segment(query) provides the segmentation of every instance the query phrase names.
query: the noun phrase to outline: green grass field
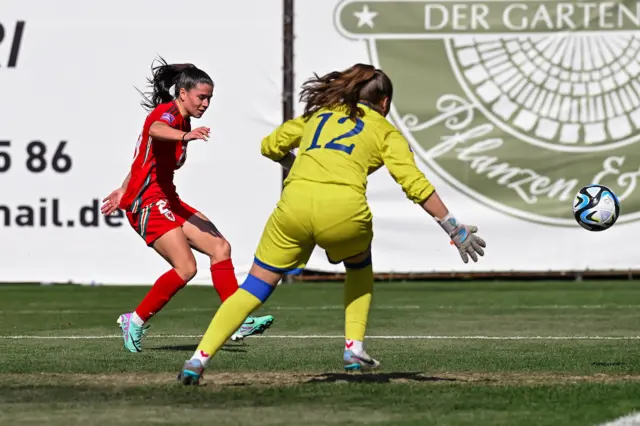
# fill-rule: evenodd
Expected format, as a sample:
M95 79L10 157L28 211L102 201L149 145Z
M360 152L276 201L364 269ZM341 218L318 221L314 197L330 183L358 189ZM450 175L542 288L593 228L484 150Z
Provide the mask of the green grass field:
M377 283L369 326L368 351L383 363L381 372L373 374L344 374L341 369L343 321L342 284L287 284L278 289L261 313L272 313L277 320L264 337L248 338L244 344L229 343L211 364L201 387L184 388L174 380L180 367L192 353L218 304L212 287L187 287L153 320L142 354L125 353L115 320L120 313L133 309L148 287L0 286L0 424L95 425L129 425L137 421L152 424L271 425L599 425L640 409L640 282L555 282Z

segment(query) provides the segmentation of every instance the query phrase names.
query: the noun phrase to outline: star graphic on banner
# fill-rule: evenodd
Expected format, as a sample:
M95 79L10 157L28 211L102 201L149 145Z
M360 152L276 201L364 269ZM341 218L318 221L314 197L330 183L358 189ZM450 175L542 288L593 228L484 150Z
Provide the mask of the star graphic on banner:
M362 11L358 12L354 12L354 14L358 19L357 27L360 28L366 24L370 29L374 27L373 19L379 14L376 12L370 11L368 5L364 5Z

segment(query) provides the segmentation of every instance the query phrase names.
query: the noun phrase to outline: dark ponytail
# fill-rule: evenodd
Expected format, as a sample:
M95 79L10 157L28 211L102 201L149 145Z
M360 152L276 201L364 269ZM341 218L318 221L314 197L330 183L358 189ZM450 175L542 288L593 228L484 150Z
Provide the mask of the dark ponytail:
M316 74L303 84L299 101L306 102L304 117L309 117L322 108L329 108L343 105L347 107L349 117L353 120L364 113L362 109L358 107L358 102L367 101L373 104L377 104L385 97L392 98L393 90L391 80L384 72L370 65L359 63L342 72L335 71L320 77Z
M214 83L207 73L199 69L194 65L189 63L181 64L169 64L161 57L158 58L159 65L152 65L152 77L147 79L148 86L152 91L144 93L139 90L143 98L141 104L146 110L150 111L159 105L163 103L169 102L178 97L181 87L187 91L199 84L207 84L213 87ZM169 92L172 86L175 86L174 93Z

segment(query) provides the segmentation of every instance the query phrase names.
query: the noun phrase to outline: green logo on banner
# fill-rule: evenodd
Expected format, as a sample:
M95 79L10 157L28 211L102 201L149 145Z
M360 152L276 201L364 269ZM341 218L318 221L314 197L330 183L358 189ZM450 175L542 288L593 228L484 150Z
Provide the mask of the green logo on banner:
M391 119L410 141L418 157L449 183L471 197L505 213L540 223L575 226L571 210L574 195L584 185L598 183L608 186L620 197L622 214L618 223L640 219L640 200L636 188L640 174L640 114L640 1L609 2L511 1L347 1L338 4L335 15L336 28L345 37L367 42L372 63L386 71L393 78L395 92Z

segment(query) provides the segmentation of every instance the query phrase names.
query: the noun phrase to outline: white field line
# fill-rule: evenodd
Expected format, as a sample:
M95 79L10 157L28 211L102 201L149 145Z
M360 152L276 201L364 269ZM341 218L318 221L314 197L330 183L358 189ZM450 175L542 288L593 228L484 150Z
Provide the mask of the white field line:
M600 424L599 426L640 426L640 414L635 413L625 416L621 417L612 421Z
M611 340L640 340L640 336L485 336L479 335L457 336L435 335L404 335L398 336L375 335L366 337L367 339L386 340L495 340L510 341L519 340L523 341L546 340L555 341L588 340L604 341ZM56 336L28 335L0 335L0 340L90 340L113 339L122 339L122 334L110 334L106 335L78 335ZM343 335L264 335L262 336L252 336L251 339L344 339ZM183 338L201 338L203 335L173 334L160 334L158 335L146 335L146 339L152 338L156 339Z
M424 309L425 311L442 310L489 310L493 309L500 310L510 309L529 310L578 310L631 309L640 309L640 305L621 305L612 304L608 305L493 305L447 305L431 306L409 305L386 305L372 306L372 310L415 310ZM110 309L101 308L92 310L59 309L61 310L46 309L8 310L0 310L0 315L14 315L63 314L90 314L114 312L118 314L117 309ZM323 311L342 310L345 308L341 305L307 306L270 306L268 305L263 308L267 311ZM173 312L215 312L216 307L209 308L173 308L167 310Z

